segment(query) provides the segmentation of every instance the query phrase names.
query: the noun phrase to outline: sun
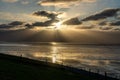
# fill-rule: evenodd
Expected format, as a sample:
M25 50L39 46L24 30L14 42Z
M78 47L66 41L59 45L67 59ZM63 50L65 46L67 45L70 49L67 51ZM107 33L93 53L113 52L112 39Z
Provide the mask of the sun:
M60 22L56 23L54 25L55 30L56 29L60 29L62 25L62 23Z

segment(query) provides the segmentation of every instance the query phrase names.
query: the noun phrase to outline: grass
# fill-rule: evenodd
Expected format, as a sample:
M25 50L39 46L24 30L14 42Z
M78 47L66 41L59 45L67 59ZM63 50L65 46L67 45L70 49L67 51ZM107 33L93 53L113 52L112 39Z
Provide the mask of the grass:
M39 61L29 59L25 58L24 58L13 56L2 54L0 54L0 80L105 80L103 79L102 79L95 77L83 74L82 73L82 72L78 74L78 73L73 72L69 70L64 69L63 66L50 63L47 63ZM112 78L111 80L113 80Z

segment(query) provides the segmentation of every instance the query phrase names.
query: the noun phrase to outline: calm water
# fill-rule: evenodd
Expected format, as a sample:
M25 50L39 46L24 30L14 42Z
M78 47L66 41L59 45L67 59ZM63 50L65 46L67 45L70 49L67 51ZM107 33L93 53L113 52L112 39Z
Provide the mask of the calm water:
M53 43L50 45L46 45L48 44L42 45L44 44L38 45L28 45L10 44L0 44L0 53L10 54L20 56L26 57L39 60L53 62L51 63L56 63L60 64L67 65L79 68L83 68L87 70L90 68L91 69L95 72L96 71L99 69L101 74L103 74L104 71L108 71L106 72L110 74L109 75L115 76L119 76L120 74L120 46L111 46L93 45L65 45Z

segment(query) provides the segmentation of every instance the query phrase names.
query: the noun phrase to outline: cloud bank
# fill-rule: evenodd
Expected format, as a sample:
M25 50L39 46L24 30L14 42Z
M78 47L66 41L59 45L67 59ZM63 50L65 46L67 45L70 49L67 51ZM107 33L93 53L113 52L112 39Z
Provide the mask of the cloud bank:
M76 24L77 26L79 22L81 25L81 22L90 21L97 21L106 19L110 17L118 17L119 16L118 12L120 11L120 8L116 8L118 9L106 9L93 15L91 15L87 17L80 20L79 21L78 17L72 18L64 22L64 24L70 25L75 25L74 21L75 22L78 22ZM103 24L104 23L105 25L105 22L100 23ZM72 24L72 23L73 23L74 24Z
M120 13L120 8L115 8L117 9L106 9L93 15L91 15L82 19L78 19L78 17L75 17L70 19L63 22L64 25L74 25L78 26L74 28L81 29L91 29L96 28L100 30L113 30L120 31L120 26L119 28L120 24L120 18L117 18L120 16L119 11ZM91 27L92 26L94 27Z
M17 21L13 21L13 22L6 24L1 24L0 27L0 31L4 31L17 30L25 29L25 25L24 27L25 22Z
M82 19L78 19L78 17L75 17L63 22L63 27L64 25L68 25L68 27L71 27L71 30L74 26L74 29L93 29L97 30L95 29L102 30L109 30L120 31L120 19L117 17L120 16L119 12L120 10L119 8L115 9L106 9L93 15L91 15ZM62 14L63 13L51 11L35 11L37 12L33 12L31 16L33 16L41 19L38 20L33 22L28 23L30 22L23 21L22 23L22 20L18 21L14 21L8 24L1 24L0 27L1 29L5 29L3 28L8 29L13 28L13 29L17 27L24 26L24 28L29 28L40 27L45 27L54 26L54 23L56 23L60 21L58 17L58 16ZM42 18L40 17L46 18L46 20L42 21ZM23 27L21 27L22 28L23 30ZM30 18L29 16L28 18ZM71 26L72 24L72 28Z
M90 16L83 19L81 20L83 21L96 20L104 19L109 17L116 16L117 16L117 12L120 11L120 8L116 9L109 9L103 10L103 11L96 14Z
M0 26L0 30L5 30L3 31L8 30L17 30L21 29L25 28L23 29L29 28L33 28L37 26L40 27L45 27L52 26L54 22L55 23L60 21L59 20L57 16L62 13L53 12L45 11L35 11L37 12L33 12L32 15L28 15L30 14L24 16L24 19L19 18L21 19L16 18L21 21L14 21L10 23L6 24L1 24ZM4 17L7 16L11 18L11 20L16 20L14 18L15 14L14 16L10 14L6 14L8 15L5 15L2 17L1 15L0 19L2 19ZM30 23L27 19L27 21L23 20L26 19L27 18L32 19L30 18L35 19L35 18L39 20L31 22ZM44 20L42 20L43 16L46 20L42 21ZM21 15L20 17L22 17ZM2 14L3 16L3 13Z

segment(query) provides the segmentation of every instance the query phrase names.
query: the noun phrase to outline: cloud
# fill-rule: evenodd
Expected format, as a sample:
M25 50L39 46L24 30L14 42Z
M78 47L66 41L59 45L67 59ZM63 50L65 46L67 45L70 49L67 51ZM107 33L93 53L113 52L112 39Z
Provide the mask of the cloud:
M36 11L38 12L34 12L33 15L37 16L41 16L49 18L48 19L48 20L43 22L39 22L33 23L33 26L49 26L53 24L55 22L59 22L59 20L57 16L62 13L51 12L47 11Z
M57 17L60 13L53 12L45 11L36 11L38 12L34 12L33 15L40 16L48 17L48 18L52 19L56 19Z
M76 17L74 18L72 18L63 22L63 24L68 25L78 25L82 23L77 19L79 18Z
M14 21L12 22L11 22L7 24L0 24L0 31L11 31L25 29L29 29L34 28L34 25L31 24L26 22L18 21Z
M13 24L15 26L22 25L22 22L26 22L24 24L26 23L25 27L26 26L27 28L31 28L35 26L50 26L54 23L59 21L58 17L57 16L62 13L53 12L45 11L39 11L35 12L32 14L18 13L20 14L15 13L17 14L11 13L0 12L0 16L1 14L0 19L1 20L3 20L7 22L8 21L12 23L6 24L3 26L7 27L9 26L13 27ZM1 25L2 27L3 25L3 24Z
M25 22L18 21L14 21L8 24L9 25L16 26L21 25Z
M58 22L59 21L49 20L48 21L42 22L36 22L31 25L34 26L45 26L43 27L51 26L54 22Z
M33 26L37 26L42 27L42 26L46 27L51 26L54 24L52 23L57 23L59 21L57 20L48 20L44 22L36 22L31 25Z
M42 0L37 3L43 6L53 6L63 7L67 7L76 3L83 2L95 2L97 0ZM63 6L61 6L61 5L62 5Z
M43 22L36 22L31 25L32 26L46 26L48 25Z
M102 26L104 27L100 27L99 29L104 30L112 30L114 28L112 27L108 26L110 27Z
M113 26L120 26L120 21L115 21L117 22L111 22L110 25Z
M118 11L120 11L120 8L116 9L109 9L103 10L103 11L93 15L87 17L81 20L84 21L97 20L105 19L107 19L105 18L116 16Z
M2 24L0 25L0 29L4 29L14 27L12 25Z
M19 0L2 0L3 2L14 3L18 1Z
M103 22L99 22L98 25L103 26L107 25L107 22L105 21L101 21Z
M102 11L93 15L91 15L87 17L82 19L78 19L78 17L74 17L74 18L69 19L63 22L63 24L66 24L66 25L80 25L82 23L86 22L87 23L88 21L95 21L96 22L96 24L102 25L100 26L107 25L108 22L107 19L112 17L116 19L120 19L118 17L120 14L117 13L120 11L120 8L117 8L117 9L106 9ZM116 23L116 24L119 24L119 22ZM105 20L106 19L106 20ZM110 19L109 19L110 20ZM94 23L95 24L95 23ZM115 23L114 24L115 24ZM112 25L112 24L111 25Z
M40 21L43 22L49 19L46 17L39 16L39 17L31 14L21 13L10 13L4 12L0 12L0 20L3 20L7 22L10 21L8 22L16 21L20 21L27 22L31 23Z
M23 26L26 26L28 28L33 28L33 26L31 24L27 23Z
M5 31L14 30L25 29L24 23L26 22L17 21L13 21L13 22L6 24L1 24L0 27L0 31Z
M94 25L84 26L86 25L83 25L75 27L75 29L92 29L96 27Z
M120 28L114 28L115 31L120 31Z

